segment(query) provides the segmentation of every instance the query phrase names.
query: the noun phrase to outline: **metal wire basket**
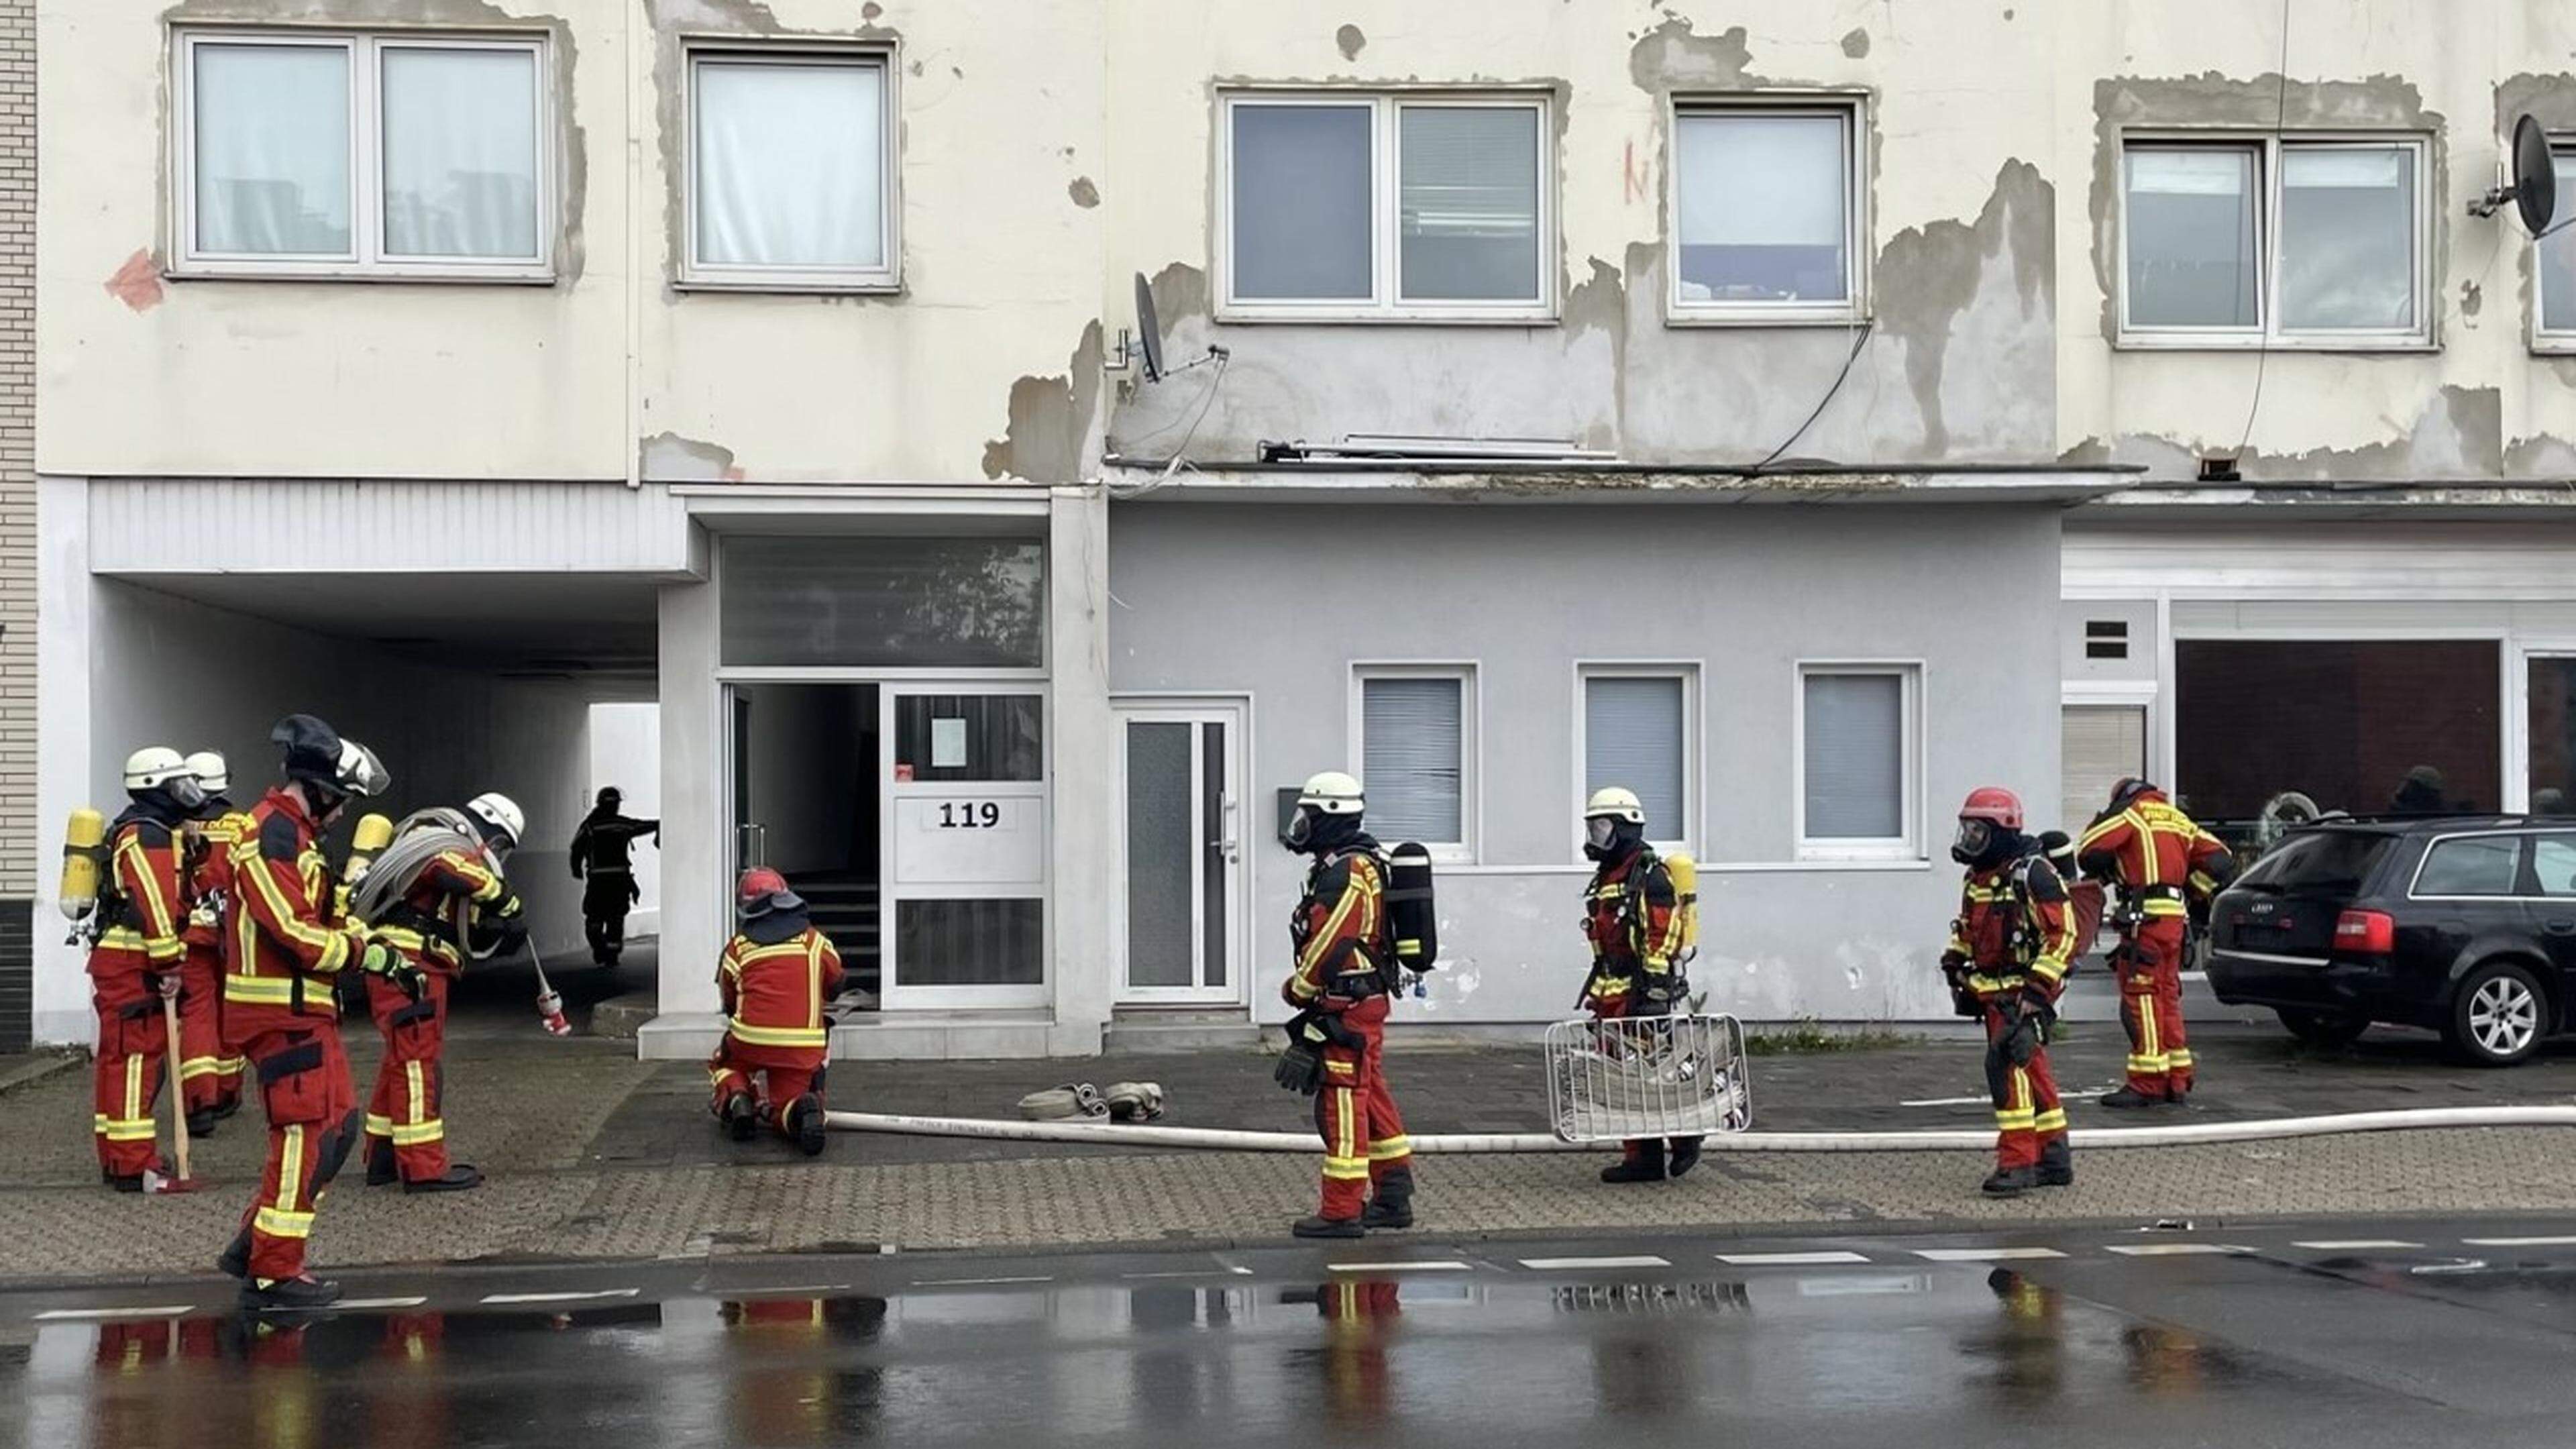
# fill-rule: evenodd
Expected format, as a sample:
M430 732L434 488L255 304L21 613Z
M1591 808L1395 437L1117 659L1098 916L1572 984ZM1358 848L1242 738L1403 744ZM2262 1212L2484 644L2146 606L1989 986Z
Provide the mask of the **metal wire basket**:
M1544 1035L1552 1130L1564 1142L1590 1142L1742 1132L1751 1125L1751 1101L1743 1027L1734 1017L1723 1015L1677 1015L1603 1020L1579 1019L1552 1024Z

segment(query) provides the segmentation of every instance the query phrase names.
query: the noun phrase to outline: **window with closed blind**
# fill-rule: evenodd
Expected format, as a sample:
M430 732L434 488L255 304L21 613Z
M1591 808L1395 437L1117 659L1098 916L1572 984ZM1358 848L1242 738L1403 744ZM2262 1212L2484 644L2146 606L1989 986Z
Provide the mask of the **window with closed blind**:
M1410 668L1363 671L1358 682L1358 753L1370 832L1384 842L1414 841L1455 856L1467 854L1473 839L1473 671L1465 668Z
M1660 846L1688 848L1694 837L1694 760L1691 745L1696 675L1688 669L1586 668L1582 678L1582 798L1614 785L1634 791L1646 809L1648 839Z
M2061 712L2061 811L2057 827L2077 835L2108 805L2113 789L2122 779L2146 776L2146 708L2142 705L2065 705Z
M1917 855L1914 797L1916 737L1914 700L1919 671L1911 665L1811 665L1800 668L1799 853L1814 858L1910 858Z

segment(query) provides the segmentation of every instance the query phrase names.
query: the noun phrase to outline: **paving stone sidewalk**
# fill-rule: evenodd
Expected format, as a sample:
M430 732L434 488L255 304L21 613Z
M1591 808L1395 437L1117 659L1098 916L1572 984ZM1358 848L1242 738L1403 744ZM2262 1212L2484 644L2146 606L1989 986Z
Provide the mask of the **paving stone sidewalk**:
M1143 1143L1100 1148L842 1135L819 1163L772 1142L729 1144L704 1116L704 1074L692 1063L636 1063L621 1042L544 1039L523 1031L460 1040L452 1053L447 1111L455 1154L493 1173L481 1192L424 1198L364 1187L353 1168L322 1211L314 1258L324 1266L528 1258L657 1257L890 1246L903 1250L1268 1242L1312 1202L1314 1162L1308 1155L1176 1154ZM1812 1225L1913 1225L2309 1214L2576 1211L2576 1133L2521 1128L2081 1154L2078 1186L2001 1204L1977 1197L1978 1152L1718 1155L1685 1183L1619 1192L1599 1185L1597 1154L1425 1159L1422 1205L1427 1228L1445 1235ZM82 1068L23 1085L0 1101L0 1281L201 1273L230 1231L257 1171L262 1136L254 1107L196 1146L203 1194L142 1200L100 1188L88 1137L88 1072ZM2206 1090L2193 1107L2155 1120L2198 1120L2387 1107L2576 1102L2576 1050L2559 1050L2520 1071L2482 1072L2446 1065L2429 1039L2375 1035L2351 1053L2309 1056L2275 1032L2224 1028L2200 1039ZM1265 1057L1234 1052L1053 1062L835 1064L835 1104L916 1113L1007 1116L1020 1093L1064 1080L1159 1079L1172 1094L1174 1122L1300 1131L1307 1104L1270 1086ZM1759 1128L1981 1126L1977 1048L1954 1039L1854 1052L1759 1058L1753 1068ZM1415 1132L1541 1130L1546 1110L1535 1048L1399 1048L1389 1058ZM2069 1087L2109 1085L2122 1052L2115 1027L2081 1027L2059 1051ZM371 1033L350 1033L362 1088L375 1061ZM2134 1121L2077 1101L2077 1126Z

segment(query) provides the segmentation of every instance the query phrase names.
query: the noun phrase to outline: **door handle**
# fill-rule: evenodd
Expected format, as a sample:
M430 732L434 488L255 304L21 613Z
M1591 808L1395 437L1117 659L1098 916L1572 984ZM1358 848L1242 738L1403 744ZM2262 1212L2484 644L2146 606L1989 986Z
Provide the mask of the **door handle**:
M2544 928L2548 933L2556 935L2576 934L2576 920L2564 919L2551 919L2544 922Z

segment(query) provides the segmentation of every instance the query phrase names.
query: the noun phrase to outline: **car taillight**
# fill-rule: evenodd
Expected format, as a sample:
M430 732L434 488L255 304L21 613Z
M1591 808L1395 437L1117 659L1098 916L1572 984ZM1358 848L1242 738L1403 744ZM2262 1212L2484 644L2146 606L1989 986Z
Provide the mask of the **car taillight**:
M2394 944L2394 917L2384 912L2358 909L2343 911L2338 919L2335 931L2335 944L2340 949L2362 953L2385 954L2392 952Z

